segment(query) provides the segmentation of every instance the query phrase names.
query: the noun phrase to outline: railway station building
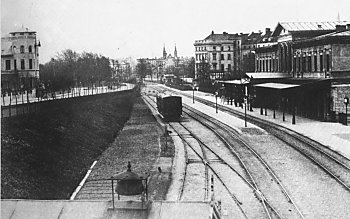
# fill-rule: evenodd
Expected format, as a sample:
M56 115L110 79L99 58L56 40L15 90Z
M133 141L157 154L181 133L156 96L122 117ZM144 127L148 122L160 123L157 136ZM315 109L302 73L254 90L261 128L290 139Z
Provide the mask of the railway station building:
M36 32L28 29L29 28L23 28L12 32L7 36L1 37L1 83L2 93L7 92L22 90L31 90L36 87L39 79L39 51L40 43L37 39Z
M344 97L350 97L350 22L342 21L334 22L296 22L278 23L275 29L269 34L266 32L256 44L254 52L255 58L255 70L247 73L242 77L250 79L250 84L242 84L242 80L220 81L220 89L224 88L225 92L225 96L234 101L235 105L241 106L245 95L244 88L247 85L249 93L249 102L252 106L261 108L261 112L267 109L273 109L283 111L288 113L325 121L333 121L337 120L338 115L345 112Z
M263 108L267 108L283 110L290 113L321 120L334 120L337 115L345 110L344 97L350 96L350 22L342 21L335 22L303 22L279 23L271 35L275 38L276 44L256 48L256 66L255 73L250 75L252 79L251 90L255 98L255 104ZM269 81L259 79L255 76L261 73L271 73ZM285 74L285 78L280 80L274 77L274 73Z

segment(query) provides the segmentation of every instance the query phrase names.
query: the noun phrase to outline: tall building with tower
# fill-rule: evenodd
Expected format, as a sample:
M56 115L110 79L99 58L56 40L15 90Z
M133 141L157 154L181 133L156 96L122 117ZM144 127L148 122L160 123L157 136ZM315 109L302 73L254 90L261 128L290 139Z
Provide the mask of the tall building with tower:
M37 38L36 32L23 27L16 31L10 32L9 35L1 38L1 86L2 90L12 91L17 90L31 90L37 85L39 78L39 48L41 45Z

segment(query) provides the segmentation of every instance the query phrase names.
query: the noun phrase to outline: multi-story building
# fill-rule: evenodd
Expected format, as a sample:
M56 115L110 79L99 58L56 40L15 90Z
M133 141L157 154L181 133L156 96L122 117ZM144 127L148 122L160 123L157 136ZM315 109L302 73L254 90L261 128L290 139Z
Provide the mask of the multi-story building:
M137 59L138 64L139 63L144 63L148 65L150 65L150 67L155 75L154 75L157 79L163 75L166 71L168 69L176 68L180 66L184 63L184 58L178 56L176 45L175 46L174 51L174 55L166 53L165 45L164 44L163 51L163 56L158 58L157 57L153 58L141 58Z
M301 73L307 68L298 68L297 62L307 61L306 58L300 60L297 58L306 54L299 54L293 52L293 45L298 41L311 39L320 36L337 31L336 27L340 28L349 22L343 21L337 21L335 22L280 22L275 29L270 37L271 43L263 44L259 43L256 50L256 72L273 72L296 73L296 72ZM324 73L324 68L318 68L318 72ZM294 74L297 77L302 75L300 74Z
M263 106L268 107L282 106L294 114L297 112L300 115L324 120L331 118L344 110L344 106L343 101L345 96L350 96L350 22L342 21L337 21L333 22L290 22L286 23L280 22L272 33L270 44L260 45L255 49L256 54L255 83L257 98ZM264 78L265 82L261 84L256 80L257 75L264 73L270 78ZM289 77L289 79L279 79L282 74Z
M213 30L212 33L203 40L196 40L194 44L195 48L195 61L196 63L195 68L196 74L196 78L207 77L207 75L202 74L209 74L210 79L219 79L232 78L237 77L241 73L242 67L242 62L241 45L247 34L228 34L226 31L221 34L215 34Z
M36 32L25 28L17 31L11 32L9 36L3 37L1 39L1 86L3 90L6 89L8 90L6 91L23 89L30 90L36 86L38 82L39 78L39 50L40 44L37 40Z
M242 45L242 70L244 73L249 72L254 72L255 70L255 49L257 46L258 42L260 42L262 37L262 33L260 32L254 33L256 32L253 32L250 34L243 40ZM268 27L267 30L269 30Z

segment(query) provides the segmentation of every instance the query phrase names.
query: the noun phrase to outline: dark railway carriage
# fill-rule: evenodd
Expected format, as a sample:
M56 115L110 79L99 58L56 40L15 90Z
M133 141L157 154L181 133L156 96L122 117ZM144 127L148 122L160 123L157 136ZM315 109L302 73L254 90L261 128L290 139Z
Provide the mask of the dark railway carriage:
M157 107L160 114L168 121L177 121L180 119L182 112L182 98L179 96L174 96L164 95L162 96L157 96Z

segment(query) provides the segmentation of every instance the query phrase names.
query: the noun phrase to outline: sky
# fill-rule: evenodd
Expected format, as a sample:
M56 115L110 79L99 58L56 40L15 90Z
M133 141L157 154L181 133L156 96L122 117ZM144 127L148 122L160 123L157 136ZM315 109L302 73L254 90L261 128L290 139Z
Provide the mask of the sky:
M179 56L194 56L194 41L204 39L213 31L217 33L227 32L232 33L247 33L256 32L260 30L264 32L266 27L274 29L278 22L301 22L324 21L335 21L339 18L343 21L350 21L350 0L344 0L248 0L1 0L1 37L23 26L37 32L37 38L41 41L40 56L40 63L45 63L65 49L71 49L80 53L84 51L100 54L113 59L119 59L127 57L138 58L161 57L164 44L167 52L173 54L175 43Z

